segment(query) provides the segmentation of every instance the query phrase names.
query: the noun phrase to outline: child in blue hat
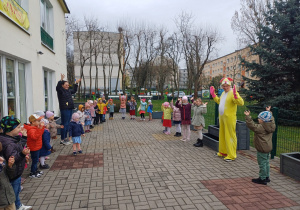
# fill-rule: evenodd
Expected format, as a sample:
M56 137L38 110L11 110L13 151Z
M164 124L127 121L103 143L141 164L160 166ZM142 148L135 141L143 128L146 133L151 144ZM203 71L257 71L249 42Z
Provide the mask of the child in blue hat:
M250 115L250 111L244 111L247 127L254 132L254 140L253 142L255 147L257 151L257 159L260 170L259 171L259 178L255 179L252 179L252 182L259 184L267 185L268 182L270 182L270 166L269 164L270 152L272 149L272 135L275 130L276 127L274 119L271 112L270 113L271 106L267 106L269 107L266 107L266 111L261 112L258 116L258 120L259 124L255 124Z

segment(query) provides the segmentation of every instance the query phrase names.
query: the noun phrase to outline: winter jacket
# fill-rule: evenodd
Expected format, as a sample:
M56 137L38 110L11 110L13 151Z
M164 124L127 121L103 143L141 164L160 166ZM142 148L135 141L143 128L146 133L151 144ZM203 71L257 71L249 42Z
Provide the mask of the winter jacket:
M130 110L135 110L136 108L137 103L135 102L130 101L127 103L130 107Z
M203 114L206 114L207 113L207 109L206 105L202 105L198 106L194 104L192 104L193 115L191 124L195 126L201 126L201 124L204 128L205 126L205 120Z
M125 108L126 108L127 96L126 94L125 97L125 99L121 99L124 98L124 96L119 95L120 105L120 109Z
M11 156L14 156L15 160L15 164L14 164L16 167L14 171L14 175L10 177L10 181L12 181L20 177L23 173L26 161L25 155L22 152L26 143L27 139L23 135L23 137L18 136L16 137L12 137L4 134L0 134L0 141L2 145L2 152L0 152L0 156L1 154L7 162Z
M60 110L69 109L74 109L74 103L72 98L72 94L75 94L77 91L78 85L76 84L73 85L74 88L73 89L69 89L67 90L62 87L63 82L61 80L59 81L58 82L56 88L59 104Z
M189 103L185 105L181 104L180 105L178 100L175 105L176 107L180 109L181 115L181 120L185 120L187 121L191 120L191 104Z
M108 108L109 113L114 113L114 110L115 104L108 104L107 108Z
M77 137L82 135L83 133L84 135L84 132L82 124L79 123L81 122L76 123L78 122L71 121L69 125L69 136L72 137Z
M97 106L98 107L97 112L99 114L103 114L104 112L104 106L105 108L108 104L108 102L106 103L100 103L102 104L98 103Z
M35 126L33 126L29 124L24 124L24 127L27 131L27 146L29 147L30 151L37 151L41 149L42 147L42 136L44 132L45 128L46 127L41 128L41 129Z
M51 153L51 151L48 151L52 148L50 144L50 132L46 129L45 129L43 134L42 137L42 148L40 150L39 155L40 157L50 155Z
M50 130L50 137L52 138L57 136L57 129L60 129L61 127L61 125L59 125L54 121L56 120L49 120Z
M140 105L141 109L139 110L144 111L145 111L147 104L146 102L140 101Z
M167 108L162 105L161 108L161 109L163 112L164 120L171 120L172 113L173 111L171 107L167 107Z
M92 116L91 115L90 110L85 110L84 113L85 117L85 121L91 121L92 120Z
M97 116L95 114L95 108L93 107L97 106L97 101L96 100L92 103L94 104L90 104L90 109L89 109L91 113L92 118L93 117Z
M82 123L84 123L86 119L86 114L85 116L84 112L80 111L77 111L77 113L79 116L79 121Z
M173 105L172 101L170 104L170 105L173 110L173 121L181 121L181 113L180 109Z
M264 153L269 153L272 149L272 133L275 131L276 127L274 118L273 116L270 122L264 122L261 124L255 124L251 117L252 116L245 116L247 127L254 132L254 145L257 150L258 151Z
M16 198L15 199L15 194L11 184L10 183L9 179L10 179L14 176L15 168L16 170L16 165L14 164L12 168L7 167L9 166L3 166L5 167L0 166L0 208L3 208L15 202Z

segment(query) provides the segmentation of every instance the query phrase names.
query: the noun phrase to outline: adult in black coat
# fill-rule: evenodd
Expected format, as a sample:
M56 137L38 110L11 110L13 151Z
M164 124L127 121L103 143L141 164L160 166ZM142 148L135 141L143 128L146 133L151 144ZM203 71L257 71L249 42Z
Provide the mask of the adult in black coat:
M74 94L77 92L78 84L81 80L80 79L76 80L76 82L73 87L73 89L69 89L69 84L68 82L64 80L65 75L61 73L61 79L57 84L56 88L59 104L61 116L61 124L65 127L61 129L61 143L65 145L69 145L70 144L67 139L68 129L69 131L69 125L72 115L72 111L74 108L74 103L72 98L72 94Z

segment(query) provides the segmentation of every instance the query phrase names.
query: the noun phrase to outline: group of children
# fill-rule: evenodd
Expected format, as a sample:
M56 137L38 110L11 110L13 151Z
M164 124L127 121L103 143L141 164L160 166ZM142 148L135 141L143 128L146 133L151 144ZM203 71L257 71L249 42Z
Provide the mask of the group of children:
M188 103L188 97L184 96L177 100L175 106L173 104L173 99L170 105L168 102L164 102L161 107L163 114L163 125L166 129L163 131L166 135L170 135L170 128L172 127L172 123L171 118L173 112L173 121L176 127L176 132L175 136L179 137L182 136L181 141L190 141L190 125L192 124L196 130L197 128L199 139L198 137L197 142L193 145L197 147L202 147L203 145L202 139L203 139L202 131L205 126L205 122L203 114L207 113L207 109L206 107L207 103L202 103L201 97L194 101L191 97L192 104ZM190 117L193 109L193 117Z
M32 206L26 206L21 203L19 195L21 190L21 177L24 170L29 162L29 153L32 162L30 170L30 178L37 178L43 176L43 171L38 170L38 163L40 162L39 169L48 169L49 167L45 162L48 155L55 151L53 147L53 140L57 138L57 128L63 128L63 126L55 124L54 113L47 111L46 113L39 111L30 116L28 124L21 125L21 121L13 116L7 116L2 118L0 124L1 129L0 140L0 187L1 185L0 194L0 208L9 209L16 209L21 210L32 209Z

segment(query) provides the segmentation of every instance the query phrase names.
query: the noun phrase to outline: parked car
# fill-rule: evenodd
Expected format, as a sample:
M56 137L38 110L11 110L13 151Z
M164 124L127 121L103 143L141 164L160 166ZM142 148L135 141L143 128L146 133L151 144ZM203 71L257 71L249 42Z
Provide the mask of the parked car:
M116 90L118 91L113 90L111 93L111 95L116 95L123 94L123 91L121 90Z
M198 94L198 99L199 97L202 98L202 91L198 91L197 94L198 92L197 96ZM190 97L194 97L194 91L190 96Z
M186 96L184 95L186 94L182 91L179 91L179 97L178 95L178 91L175 91L174 93L174 97L177 97L175 98L180 97ZM172 93L170 93L166 95L169 97L172 97Z
M151 96L149 95L156 96L160 95L162 94L157 91L150 91L152 92L148 92L147 95L148 95Z

